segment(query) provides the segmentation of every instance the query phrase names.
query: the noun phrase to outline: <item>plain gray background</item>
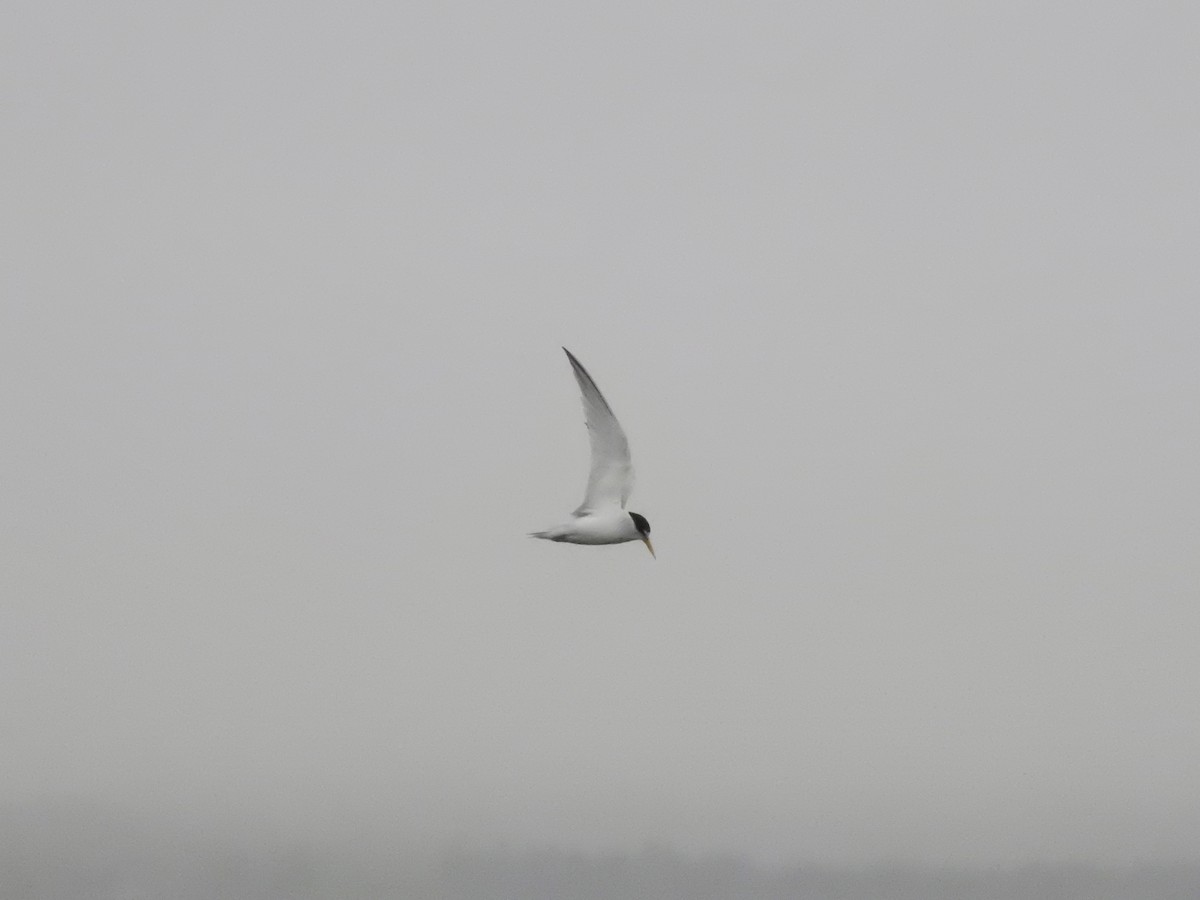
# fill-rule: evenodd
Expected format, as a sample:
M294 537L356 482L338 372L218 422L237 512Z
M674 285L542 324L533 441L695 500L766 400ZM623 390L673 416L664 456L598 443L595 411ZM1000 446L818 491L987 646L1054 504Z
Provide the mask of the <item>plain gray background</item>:
M470 3L14 3L0 38L3 97L0 506L0 805L93 802L175 819L255 822L286 836L367 834L419 841L622 849L650 842L778 859L963 862L1196 860L1200 839L1200 576L1199 17L1193 3ZM563 343L588 366L628 430L640 479L630 507L651 519L657 550L560 546L526 539L579 504L586 475L587 438Z

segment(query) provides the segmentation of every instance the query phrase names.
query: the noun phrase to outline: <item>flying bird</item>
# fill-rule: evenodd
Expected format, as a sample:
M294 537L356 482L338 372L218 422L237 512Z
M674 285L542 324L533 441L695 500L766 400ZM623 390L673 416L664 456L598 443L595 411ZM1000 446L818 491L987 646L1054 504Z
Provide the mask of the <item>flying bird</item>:
M641 540L655 556L650 537L650 525L646 518L638 513L625 511L625 507L633 487L634 475L627 438L615 415L594 381L582 364L564 347L580 389L591 446L591 466L584 500L567 522L544 531L534 532L530 536L553 541L581 544L611 544Z

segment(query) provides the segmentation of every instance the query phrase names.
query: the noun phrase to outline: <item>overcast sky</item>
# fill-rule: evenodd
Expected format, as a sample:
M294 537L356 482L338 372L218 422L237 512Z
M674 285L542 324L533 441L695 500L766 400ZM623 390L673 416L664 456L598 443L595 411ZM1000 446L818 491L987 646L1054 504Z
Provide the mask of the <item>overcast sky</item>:
M0 526L0 805L79 799L166 815L260 820L286 830L601 849L663 844L784 859L981 861L1195 859L1200 842L1200 120L1199 14L1193 3L466 3L16 2L1 35ZM637 543L596 549L528 540L581 501L588 445L564 344L588 366L628 431L639 479L630 506L651 520L658 560Z

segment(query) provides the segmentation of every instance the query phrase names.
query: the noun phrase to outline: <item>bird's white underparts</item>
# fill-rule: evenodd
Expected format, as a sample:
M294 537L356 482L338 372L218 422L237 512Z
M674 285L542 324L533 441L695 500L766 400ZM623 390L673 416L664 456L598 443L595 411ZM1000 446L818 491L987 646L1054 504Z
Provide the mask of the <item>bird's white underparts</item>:
M635 480L627 438L612 410L589 373L570 351L563 348L572 366L575 377L580 387L591 449L591 466L584 500L567 521L542 531L532 532L531 536L552 541L595 545L612 544L641 540L654 556L649 523L643 515L625 510Z

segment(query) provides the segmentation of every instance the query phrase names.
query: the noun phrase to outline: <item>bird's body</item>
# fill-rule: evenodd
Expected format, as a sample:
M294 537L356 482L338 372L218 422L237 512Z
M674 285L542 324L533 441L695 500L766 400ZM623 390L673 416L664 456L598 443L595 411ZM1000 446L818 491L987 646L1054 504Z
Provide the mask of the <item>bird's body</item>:
M570 352L563 348L570 361L581 392L591 447L591 465L587 489L583 503L576 509L568 521L540 532L534 532L531 536L552 541L596 545L642 540L653 555L649 522L639 514L626 511L625 506L633 486L633 471L627 439L611 408L586 370Z
M534 536L548 540L581 544L610 544L642 539L629 513L619 508L615 510L605 510L597 512L587 512L574 517L568 522L534 534Z

